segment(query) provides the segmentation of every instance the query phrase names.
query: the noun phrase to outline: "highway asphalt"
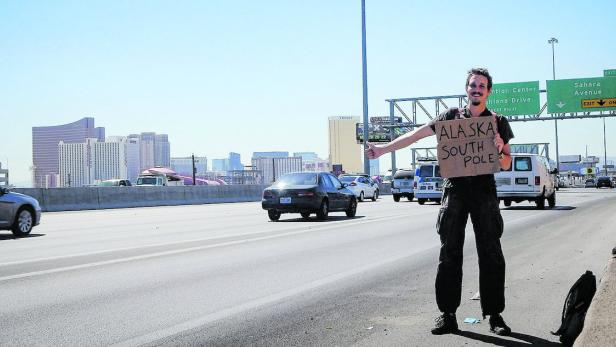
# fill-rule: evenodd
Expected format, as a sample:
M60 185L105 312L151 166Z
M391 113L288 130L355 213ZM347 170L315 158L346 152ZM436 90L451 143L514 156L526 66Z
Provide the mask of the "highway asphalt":
M500 208L506 224L502 242L507 264L507 307L503 315L515 333L505 338L490 334L487 322L463 324L465 318L482 318L478 301L470 299L478 290L477 261L471 223L467 227L462 305L457 313L462 335L432 336L429 331L438 312L434 300L434 280L440 244L434 226L440 205L402 201L396 204L389 196L359 204L357 217L348 220L343 212L331 214L329 221L304 220L298 215L283 215L280 222L270 222L258 203L240 203L45 213L41 223L28 238L16 239L9 233L0 233L0 345L45 345L62 346L133 345L284 346L424 346L497 345L501 346L556 345L558 339L548 333L559 326L563 300L572 283L588 268L600 276L616 243L616 236L612 231L616 221L616 190L560 189L555 209L537 210L528 202Z

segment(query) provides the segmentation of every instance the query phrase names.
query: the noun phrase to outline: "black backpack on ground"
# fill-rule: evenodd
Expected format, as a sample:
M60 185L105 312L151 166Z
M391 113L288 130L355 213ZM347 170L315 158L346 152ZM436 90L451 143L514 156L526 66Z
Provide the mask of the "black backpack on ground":
M596 290L596 279L591 271L587 271L574 284L568 293L563 308L561 325L557 331L551 333L560 336L560 342L567 346L571 346L581 332L583 328L585 316Z

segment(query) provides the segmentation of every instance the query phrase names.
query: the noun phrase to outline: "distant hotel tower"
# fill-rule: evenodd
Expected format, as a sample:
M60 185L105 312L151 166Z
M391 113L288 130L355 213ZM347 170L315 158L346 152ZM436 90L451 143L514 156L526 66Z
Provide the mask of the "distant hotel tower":
M55 187L59 185L58 179L59 175L59 147L58 145L61 141L65 143L85 143L87 138L94 138L102 142L105 140L105 129L102 127L95 128L94 123L94 118L87 117L75 122L63 125L35 127L32 128L33 168L33 187L40 188L46 188Z

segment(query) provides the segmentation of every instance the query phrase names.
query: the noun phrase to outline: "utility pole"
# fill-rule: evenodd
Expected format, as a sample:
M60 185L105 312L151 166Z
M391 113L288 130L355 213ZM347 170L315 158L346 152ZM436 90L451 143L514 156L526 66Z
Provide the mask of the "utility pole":
M195 160L194 153L191 155L192 159L192 171L193 185L196 185L196 172L197 170L195 164Z
M369 138L368 107L367 72L366 47L366 35L365 4L365 0L361 0L362 14L362 67L363 101L363 147L364 169L364 173L370 175L370 166L369 159L366 153L367 145Z
M560 169L559 164L559 152L558 131L558 126L556 118L554 121L555 127L556 149L556 159L557 167L558 171ZM555 80L555 63L554 44L559 42L558 41L555 37L553 37L548 40L549 45L550 43L552 47L552 54L553 80Z

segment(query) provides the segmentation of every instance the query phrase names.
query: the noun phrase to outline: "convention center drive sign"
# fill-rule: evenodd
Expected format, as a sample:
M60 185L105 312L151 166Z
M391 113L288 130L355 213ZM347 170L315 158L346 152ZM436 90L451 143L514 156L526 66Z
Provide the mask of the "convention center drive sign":
M533 81L529 82L503 83L493 85L492 90L487 102L487 108L501 115L532 115L540 113L539 81Z
M498 151L494 143L494 138L497 130L493 117L475 117L471 118L436 122L436 132L438 144L437 149L437 155L440 168L441 176L448 178L455 177L472 176L495 173L500 171L500 165Z
M547 80L547 107L548 113L567 113L616 110L616 78L612 77L600 77L596 78L573 79L557 80Z

